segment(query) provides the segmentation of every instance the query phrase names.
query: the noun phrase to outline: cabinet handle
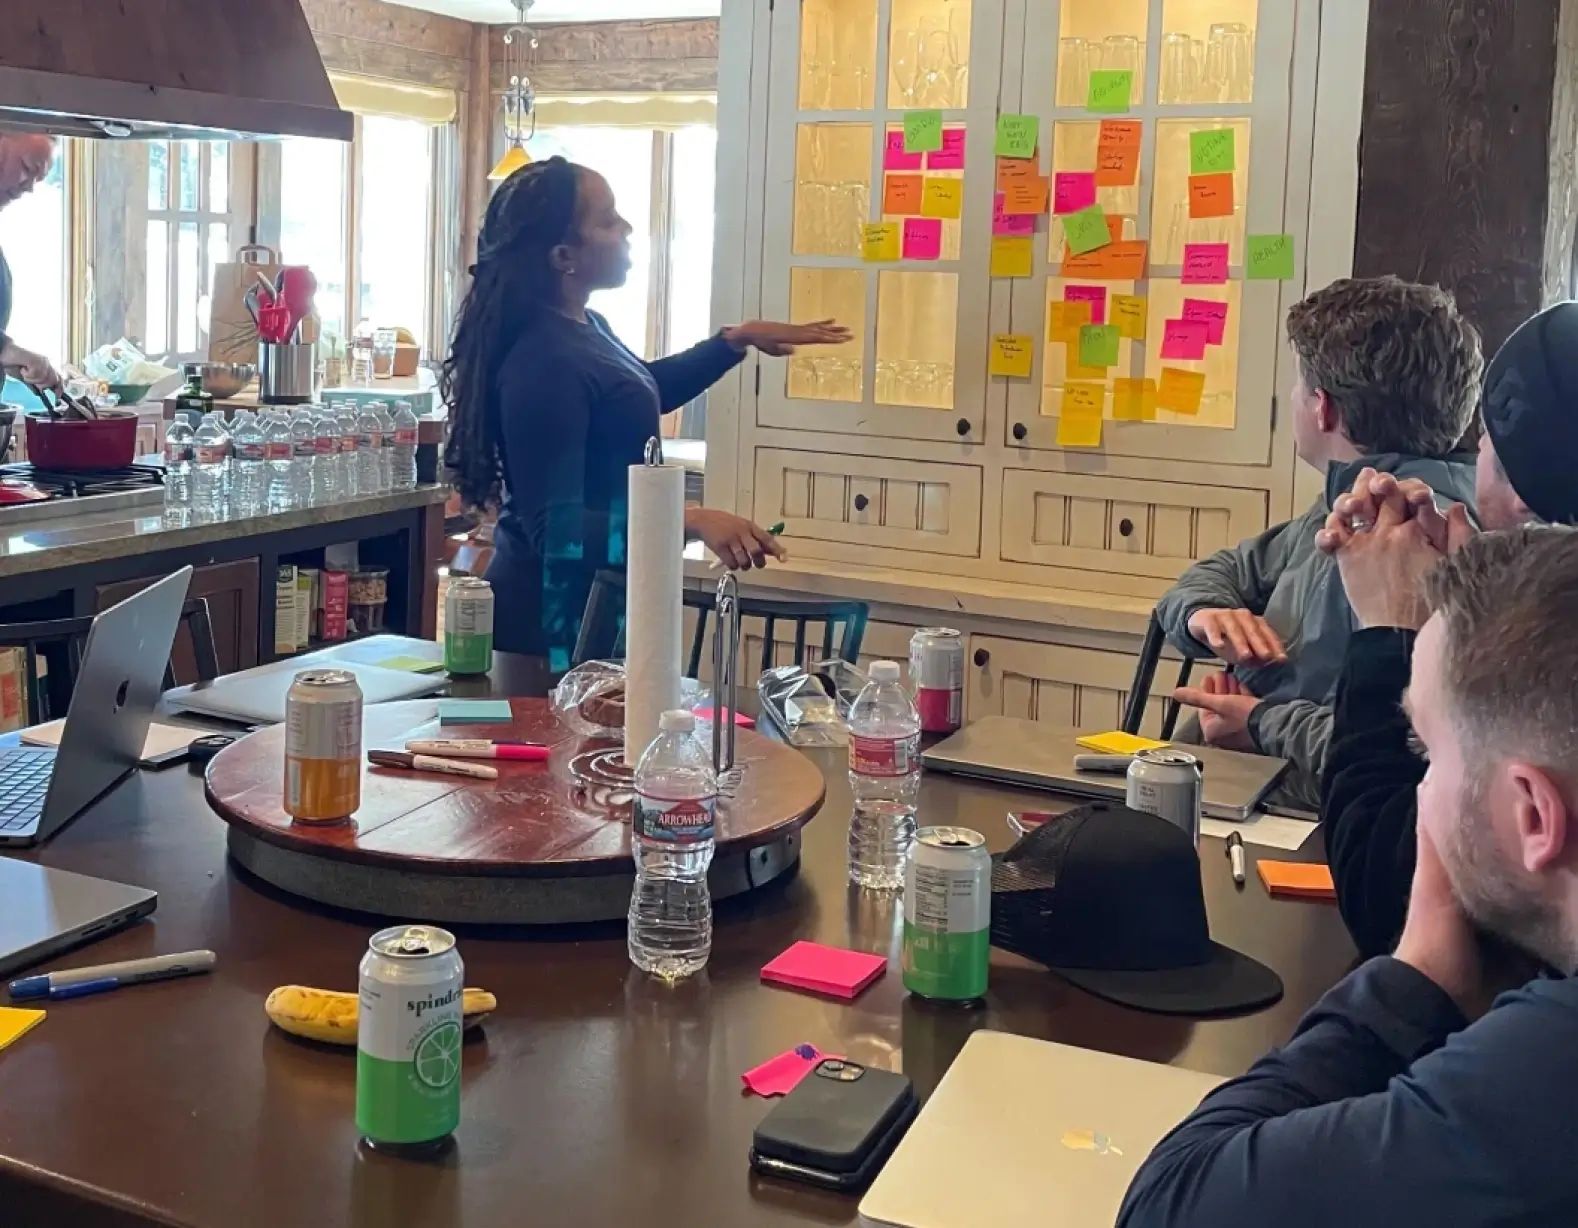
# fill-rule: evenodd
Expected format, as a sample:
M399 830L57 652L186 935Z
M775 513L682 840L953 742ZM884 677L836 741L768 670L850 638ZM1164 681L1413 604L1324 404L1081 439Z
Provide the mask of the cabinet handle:
M1118 527L1118 531L1122 537L1127 538L1133 535L1134 531L1134 525L1131 519L1125 518L1120 520Z
M856 511L863 512L869 507L869 499L863 494L857 494L853 501Z
M983 648L978 648L973 655L973 663L980 668L984 668L990 662L990 655L989 651Z
M1026 439L1029 431L1024 423L1015 423L1012 428L1012 432L1013 438L1017 441L1022 441Z
M968 437L971 432L971 423L969 419L965 418L960 418L957 422L956 426L957 434L961 437Z

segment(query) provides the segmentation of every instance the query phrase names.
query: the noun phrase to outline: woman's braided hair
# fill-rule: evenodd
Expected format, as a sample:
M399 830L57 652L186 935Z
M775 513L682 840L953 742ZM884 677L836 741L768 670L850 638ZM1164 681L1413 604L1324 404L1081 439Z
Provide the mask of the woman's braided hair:
M486 509L499 507L503 482L500 413L496 392L499 370L532 313L556 308L560 283L548 256L555 246L574 241L580 168L558 156L517 169L497 190L486 211L472 283L459 310L451 346L440 375L440 391L449 410L450 432L444 458L451 482L469 508Z

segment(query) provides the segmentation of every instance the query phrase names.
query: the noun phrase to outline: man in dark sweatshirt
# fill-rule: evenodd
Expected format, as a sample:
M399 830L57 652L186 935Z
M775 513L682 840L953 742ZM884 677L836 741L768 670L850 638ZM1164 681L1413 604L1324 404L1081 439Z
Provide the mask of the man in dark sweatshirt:
M1578 642L1570 629L1578 598L1578 529L1541 526L1475 536L1430 574L1423 593L1430 616L1418 634L1405 705L1429 765L1418 787L1417 861L1406 923L1395 955L1373 958L1339 984L1304 1018L1290 1043L1216 1091L1154 1150L1132 1183L1119 1216L1119 1228L1398 1228L1402 1226L1569 1228L1578 1222L1578 1166L1571 1161L1578 1126L1578 904ZM1538 965L1558 970L1567 980L1531 977Z

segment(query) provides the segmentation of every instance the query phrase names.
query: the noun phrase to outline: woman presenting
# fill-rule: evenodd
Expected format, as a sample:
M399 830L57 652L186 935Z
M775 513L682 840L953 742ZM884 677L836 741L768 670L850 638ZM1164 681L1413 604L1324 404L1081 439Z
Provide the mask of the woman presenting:
M678 355L646 364L625 347L587 303L592 292L623 285L630 267L630 226L619 214L608 182L589 169L556 157L517 170L496 192L486 214L473 281L461 309L440 384L452 419L445 465L468 506L499 509L494 556L486 574L498 597L494 642L499 650L547 656L555 672L568 668L594 574L625 563L628 467L642 463L646 442L659 433L660 416L688 403L738 364L751 346L773 356L789 355L800 345L846 343L849 331L829 321L799 325L755 321L731 328ZM785 555L777 540L746 519L718 510L691 506L685 512L685 535L702 540L728 567L746 569Z

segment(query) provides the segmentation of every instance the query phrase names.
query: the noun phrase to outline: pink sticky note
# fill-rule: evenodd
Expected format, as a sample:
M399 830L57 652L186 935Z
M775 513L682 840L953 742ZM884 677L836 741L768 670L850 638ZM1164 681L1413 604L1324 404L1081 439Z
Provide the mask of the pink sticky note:
M1205 321L1167 320L1165 325L1161 356L1165 360L1197 361L1204 358L1209 334L1209 326Z
M1035 215L1011 215L1004 212L1005 194L999 191L994 197L992 234L997 235L1032 237L1035 231Z
M1088 208L1096 203L1096 186L1094 173L1081 172L1073 173L1060 172L1054 175L1054 196L1053 213L1058 214L1068 214Z
M788 1094L820 1061L839 1056L824 1053L812 1044L801 1044L742 1074L742 1082L747 1089L763 1098Z
M1208 328L1208 344L1219 345L1224 343L1226 322L1228 313L1228 304L1224 302L1187 298L1183 302L1181 319L1185 321L1196 321L1206 323Z
M942 149L925 154L926 168L934 170L963 170L965 166L966 131L962 128L945 128L942 134Z
M904 219L902 237L902 255L904 259L927 260L936 260L941 257L942 219L909 217Z
M914 171L922 169L924 157L921 153L906 153L904 149L904 134L901 129L887 132L884 160L884 170Z
M850 1001L884 974L888 963L883 956L852 951L801 940L762 968L761 977L764 982L805 990Z
M1224 243L1215 244L1186 244L1184 248L1182 284L1186 285L1225 284L1228 280L1229 258L1229 245Z
M693 715L696 720L711 723L716 720L718 709L711 707L693 710ZM736 726L747 727L754 727L755 723L754 719L742 712L737 711L733 712L733 721Z
M1065 302L1088 302L1091 306L1091 315L1090 324L1095 325L1104 325L1106 321L1107 288L1102 286L1074 285L1066 285L1064 293Z

